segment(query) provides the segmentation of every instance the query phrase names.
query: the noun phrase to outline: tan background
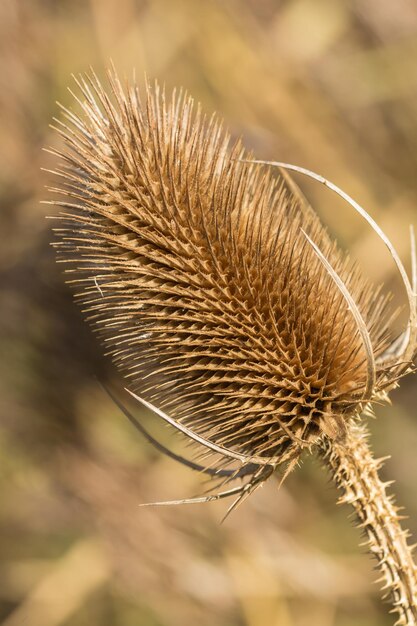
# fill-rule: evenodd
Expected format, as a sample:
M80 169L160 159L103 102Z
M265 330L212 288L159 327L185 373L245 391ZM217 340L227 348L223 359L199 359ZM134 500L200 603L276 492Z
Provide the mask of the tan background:
M417 221L417 4L411 0L296 0L290 1L256 0L2 0L0 7L0 407L0 623L6 626L382 626L394 623L379 598L372 562L358 546L360 535L348 518L349 509L335 506L337 494L316 459L307 459L279 492L273 479L223 525L219 523L226 504L164 509L139 509L140 501L191 496L204 488L200 477L162 457L141 440L99 386L95 376L116 376L72 303L50 248L50 225L44 218L49 209L39 203L49 178L39 168L53 166L54 159L40 150L56 140L48 125L57 111L56 100L69 104L70 75L94 66L101 76L111 57L121 74L156 77L168 87L185 86L208 112L218 111L234 135L241 135L260 158L281 158L311 168L331 178L364 204L391 236L405 261L409 263L408 223ZM393 454L383 474L394 479L399 502L406 506L412 531L417 532L417 431L415 378L409 377L394 395L394 408L377 408L378 419L372 423L374 447L379 455ZM374 280L385 280L400 303L402 296L390 257L367 227L324 189L300 181L327 225ZM143 419L178 450L180 443L147 414Z

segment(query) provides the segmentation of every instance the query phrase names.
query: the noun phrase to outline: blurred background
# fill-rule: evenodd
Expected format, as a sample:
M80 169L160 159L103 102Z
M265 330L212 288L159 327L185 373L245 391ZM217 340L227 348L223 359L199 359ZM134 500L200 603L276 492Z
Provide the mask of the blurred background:
M273 478L222 525L226 503L166 508L138 508L139 503L194 495L205 489L201 477L159 454L143 442L97 382L106 376L123 387L74 305L50 246L52 225L44 217L54 209L39 203L49 196L44 187L52 178L40 168L54 168L54 158L41 149L58 141L49 125L58 111L56 100L70 105L71 73L85 72L91 64L102 77L111 58L121 74L156 77L168 87L183 86L210 112L217 111L235 136L241 136L259 158L288 160L328 176L363 204L389 235L409 267L409 223L417 220L417 4L411 0L116 0L2 0L0 7L0 487L0 623L5 626L257 626L387 626L393 622L380 598L373 563L359 546L360 532L353 527L348 507L336 506L337 494L319 460L308 458L279 491ZM416 380L410 376L393 395L394 407L379 407L371 424L373 448L378 456L391 454L382 475L396 480L395 493L411 518L406 522L417 535L417 459ZM329 228L370 277L394 292L394 304L404 300L392 260L368 227L324 188L299 181ZM178 450L179 443L151 415L136 411L146 424Z

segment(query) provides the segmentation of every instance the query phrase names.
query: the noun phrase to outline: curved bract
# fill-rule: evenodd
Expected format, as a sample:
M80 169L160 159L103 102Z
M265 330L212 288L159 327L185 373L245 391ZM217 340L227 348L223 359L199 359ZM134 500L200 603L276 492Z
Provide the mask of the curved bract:
M344 191L323 176L305 168L292 164L276 161L255 160L251 159L244 162L274 166L282 169L296 172L320 182L341 197L364 218L387 247L396 265L403 282L407 296L409 308L409 319L407 329L398 341L392 343L379 358L380 363L385 365L392 364L393 360L398 363L405 362L406 364L414 359L417 349L417 260L414 230L410 225L412 272L412 283L409 279L403 264L392 243L368 212Z
M367 381L362 400L365 402L371 401L376 383L376 371L372 343L368 330L360 312L354 300L342 280L334 270L323 254L307 234L303 232L307 239L315 251L317 255L341 292L347 303L357 324L358 330L362 339L364 348L367 356Z

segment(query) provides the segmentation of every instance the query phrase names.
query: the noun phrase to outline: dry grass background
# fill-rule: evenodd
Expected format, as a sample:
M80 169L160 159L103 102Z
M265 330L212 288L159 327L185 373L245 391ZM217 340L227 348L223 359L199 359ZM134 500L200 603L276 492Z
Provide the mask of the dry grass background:
M2 0L0 7L0 355L0 492L0 623L6 626L209 626L381 626L393 623L380 600L371 561L357 546L360 537L348 520L349 509L335 506L336 493L318 462L309 458L279 492L272 480L223 525L219 524L225 504L163 509L139 509L139 502L192 495L202 489L200 477L156 453L141 440L99 386L95 377L115 376L72 303L48 244L51 237L41 200L48 178L39 168L53 166L53 159L40 149L55 140L48 125L57 110L55 99L68 104L70 75L93 65L101 76L111 57L120 73L145 72L170 86L185 86L208 111L218 110L235 136L242 135L258 157L292 161L327 175L364 204L391 236L405 260L409 261L408 224L417 221L417 5L411 0L199 0ZM395 480L399 503L406 505L413 534L417 534L417 467L416 380L410 376L394 396L394 408L381 408L372 427L376 453L393 455L383 471ZM303 186L324 220L375 280L385 280L401 301L391 260L368 228L323 189L310 185ZM167 440L171 437L149 414L142 418Z

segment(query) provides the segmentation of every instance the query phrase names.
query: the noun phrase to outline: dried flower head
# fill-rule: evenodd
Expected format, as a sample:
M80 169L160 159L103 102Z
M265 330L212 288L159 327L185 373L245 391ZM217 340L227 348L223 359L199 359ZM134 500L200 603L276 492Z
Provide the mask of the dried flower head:
M215 455L209 465L186 460L163 447L137 425L158 448L190 466L228 482L237 477L250 477L243 485L193 502L237 494L233 507L257 487L279 466L284 478L295 465L303 451L316 445L326 457L335 481L345 491L345 500L353 503L372 550L377 557L401 624L417 625L417 571L395 508L377 474L380 462L374 460L356 418L376 400L382 398L410 368L416 352L417 319L416 314L417 268L414 239L412 233L413 285L389 240L368 214L344 192L315 173L288 164L252 161L239 142L233 143L215 116L207 119L187 95L174 93L168 101L157 85L148 89L143 103L135 85L123 88L114 73L109 75L114 98L112 103L94 74L79 80L81 115L64 109L65 120L57 123L67 146L62 153L55 151L63 165L54 172L62 184L52 190L61 196L54 204L62 208L57 248L92 325L98 330L113 359L127 379L131 394L199 445L205 456ZM389 248L407 291L410 313L407 330L393 341L386 297L364 278L346 255L338 249L286 171L290 169L318 180L347 201L365 219Z
M392 355L386 297L365 279L334 243L288 176L274 176L271 170L251 161L239 142L233 144L215 116L207 120L189 97L174 93L169 102L158 87L148 88L144 104L135 85L124 90L115 75L110 77L116 103L112 103L94 75L80 80L82 116L63 111L68 123L60 122L59 129L66 142L62 168L55 172L63 182L57 190L65 198L55 203L63 208L58 247L62 259L69 262L75 288L91 323L97 328L114 360L129 381L129 388L185 433L223 457L259 466L275 466L296 460L301 452L325 436L343 438L347 421L390 386L399 373L404 356Z

